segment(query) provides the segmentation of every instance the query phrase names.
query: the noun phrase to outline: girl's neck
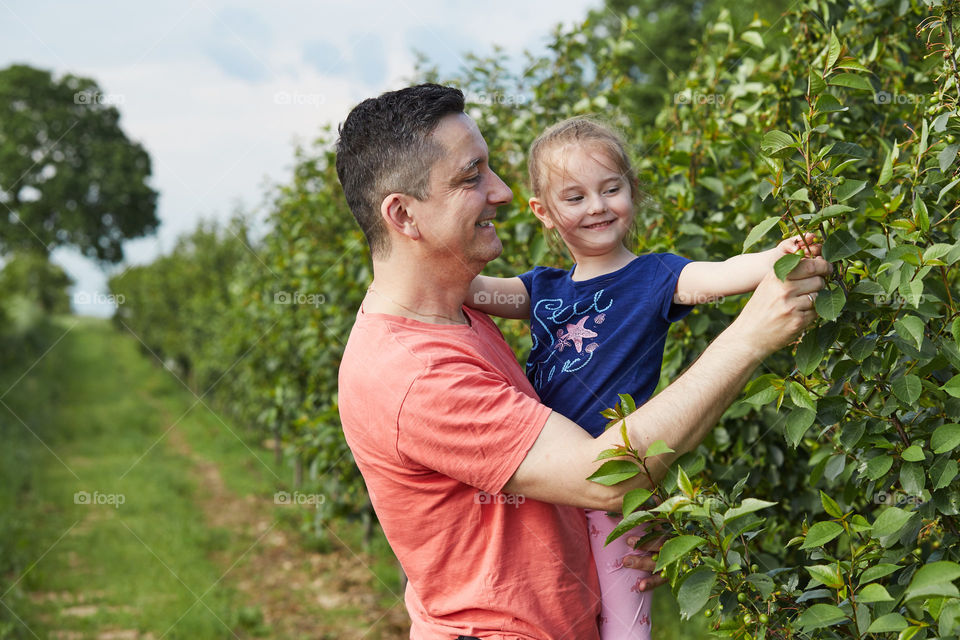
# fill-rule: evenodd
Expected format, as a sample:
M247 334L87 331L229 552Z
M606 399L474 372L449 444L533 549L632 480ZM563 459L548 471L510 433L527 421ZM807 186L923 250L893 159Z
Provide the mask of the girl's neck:
M635 258L635 254L622 245L602 255L580 256L574 256L576 263L571 279L575 281L583 281L614 272L622 268Z

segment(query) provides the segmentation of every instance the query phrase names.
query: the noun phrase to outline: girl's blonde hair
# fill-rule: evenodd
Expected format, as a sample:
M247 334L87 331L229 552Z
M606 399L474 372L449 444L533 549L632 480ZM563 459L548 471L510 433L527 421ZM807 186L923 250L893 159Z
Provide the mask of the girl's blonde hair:
M555 163L551 162L552 152L567 145L594 146L602 150L607 157L614 162L615 168L629 184L634 205L638 203L640 195L639 184L626 148L624 140L618 131L608 124L587 116L578 116L555 123L534 140L529 150L528 161L529 180L534 195L541 199L547 182L546 174L550 169L558 169Z
M638 179L626 149L626 144L622 135L610 125L592 117L584 116L577 116L558 122L550 127L534 140L530 147L528 157L528 168L530 184L534 196L544 201L544 192L548 182L547 175L549 171L562 172L553 153L568 145L591 146L597 148L614 163L614 169L624 178L630 187L631 199L635 207L643 200ZM547 235L548 244L556 253L570 253L555 229ZM637 232L636 216L628 234L635 240ZM629 241L624 237L625 244Z

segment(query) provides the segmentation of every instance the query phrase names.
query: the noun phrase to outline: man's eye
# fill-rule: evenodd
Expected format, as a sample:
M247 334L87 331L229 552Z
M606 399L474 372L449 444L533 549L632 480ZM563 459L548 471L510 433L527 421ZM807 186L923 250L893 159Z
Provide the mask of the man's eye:
M466 183L475 184L479 183L481 178L480 174L476 175L466 179L465 180Z

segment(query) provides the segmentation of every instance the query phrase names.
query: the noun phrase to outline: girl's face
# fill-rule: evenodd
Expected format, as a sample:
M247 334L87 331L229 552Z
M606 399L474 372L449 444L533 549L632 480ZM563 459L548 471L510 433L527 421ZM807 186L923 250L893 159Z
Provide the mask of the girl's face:
M569 145L552 151L550 161L544 164L549 168L542 199L532 198L529 203L535 214L548 229L556 229L577 261L586 256L599 256L620 249L634 219L634 213L630 183L620 172L616 164L602 149L585 145Z

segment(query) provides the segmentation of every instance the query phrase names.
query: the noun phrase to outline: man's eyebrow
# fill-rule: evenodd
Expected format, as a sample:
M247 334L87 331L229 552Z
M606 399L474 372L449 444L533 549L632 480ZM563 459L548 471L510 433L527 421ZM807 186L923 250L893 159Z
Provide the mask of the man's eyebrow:
M482 158L479 157L472 160L457 171L456 176L458 178L472 171L482 162Z

